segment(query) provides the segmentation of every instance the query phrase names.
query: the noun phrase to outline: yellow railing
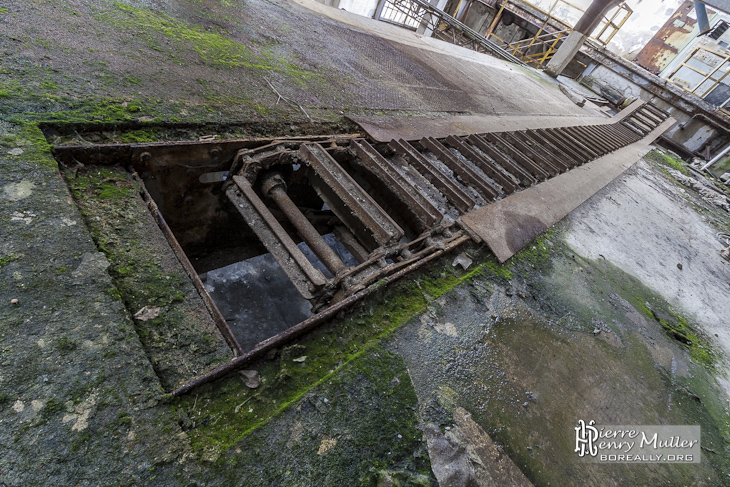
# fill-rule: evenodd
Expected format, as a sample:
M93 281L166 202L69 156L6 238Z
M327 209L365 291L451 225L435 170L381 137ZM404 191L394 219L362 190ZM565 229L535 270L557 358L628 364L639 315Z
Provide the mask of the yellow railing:
M533 64L538 68L542 68L552 57L557 51L561 39L571 31L569 29L560 31L538 35L534 37L507 44L502 47L513 55L527 64ZM529 53L534 48L543 48L537 52Z

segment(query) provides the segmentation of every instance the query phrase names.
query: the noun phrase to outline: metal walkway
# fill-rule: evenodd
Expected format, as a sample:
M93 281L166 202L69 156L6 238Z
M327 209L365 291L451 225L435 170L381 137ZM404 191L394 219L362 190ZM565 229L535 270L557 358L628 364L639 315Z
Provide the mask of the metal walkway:
M229 172L225 188L226 195L303 296L311 301L316 311L343 299L437 251L452 248L472 238L475 234L460 217L641 140L668 118L668 114L648 103L634 109L614 123L450 136L442 138L425 137L418 140L393 139L388 143L372 143L362 138L334 137L326 140L276 141L259 148L239 151ZM360 264L348 267L323 238L322 234L332 234ZM328 272L317 269L294 242L301 239L309 246Z

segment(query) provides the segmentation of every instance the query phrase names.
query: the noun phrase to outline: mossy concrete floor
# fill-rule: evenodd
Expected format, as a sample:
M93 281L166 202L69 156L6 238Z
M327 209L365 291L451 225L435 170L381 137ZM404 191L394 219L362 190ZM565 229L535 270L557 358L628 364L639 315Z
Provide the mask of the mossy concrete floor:
M466 410L535 485L726 485L728 481L728 402L717 382L724 370L722 341L727 314L716 296L729 265L710 252L713 228L693 220L694 238L681 239L659 214L603 251L578 227L597 220L609 230L613 215L651 214L658 201L643 201L613 184L535 245L501 267L482 249L467 249L474 263L465 271L449 258L376 295L333 324L251 365L263 378L259 389L248 389L236 374L173 401L166 394L174 385L230 357L191 288L142 206L134 181L122 171L78 167L60 174L49 143L130 142L217 134L230 137L315 131L342 126L342 114L548 113L569 116L590 114L572 105L557 89L502 63L430 48L422 53L413 42L386 41L322 17L287 1L243 0L90 1L0 0L0 355L0 483L11 486L58 485L434 485L444 474L445 458L430 457L424 436L457 439L454 412ZM610 423L700 424L703 428L703 462L695 466L604 466L579 463L573 455L570 434L578 418ZM642 261L628 240L646 241L646 233L659 236L646 253L672 242L686 268L701 258L707 270L671 289L652 279L663 259ZM727 232L727 219L675 185L649 164L626 180L659 182L669 196L661 204L668 215L701 215ZM485 479L473 444L456 444L464 475ZM130 317L142 304L160 307L161 315L144 323ZM617 194L640 205L613 205Z

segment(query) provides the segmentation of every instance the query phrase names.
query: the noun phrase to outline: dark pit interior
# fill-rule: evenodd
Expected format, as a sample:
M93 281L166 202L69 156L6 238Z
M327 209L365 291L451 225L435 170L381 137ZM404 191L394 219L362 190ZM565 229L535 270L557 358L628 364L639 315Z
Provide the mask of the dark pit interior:
M225 194L226 180L238 151L263 146L271 142L272 138L250 138L237 140L206 140L190 142L177 141L131 144L102 144L91 147L57 146L54 151L58 160L67 167L105 165L117 165L137 174L225 320L244 351L254 348L256 344L312 316L313 305L301 295ZM345 265L351 267L359 265L376 246L371 242L361 242L360 252L351 252L352 247L342 240L346 227L320 197L310 181L317 176L299 161L294 160L270 166L258 174L252 187L313 266L329 280L332 274L302 239L287 217L262 191L262 179L276 172L285 180L287 194ZM326 149L348 173L392 215L405 232L404 241L411 240L423 230L399 208L378 179L352 162L352 157L344 143L340 147L334 144ZM57 136L59 130L46 128L47 135Z

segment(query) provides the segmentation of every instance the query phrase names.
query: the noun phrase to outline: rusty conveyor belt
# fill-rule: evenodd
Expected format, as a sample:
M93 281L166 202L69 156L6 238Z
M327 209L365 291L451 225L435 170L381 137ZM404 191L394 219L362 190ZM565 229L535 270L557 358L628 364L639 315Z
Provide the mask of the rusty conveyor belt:
M248 224L303 295L317 310L354 294L375 282L467 235L473 235L461 221L462 216L641 140L668 118L667 113L650 104L642 104L616 118L614 123L464 135L440 138L424 137L418 141L392 140L388 143L373 144L362 138L336 138L314 141L275 141L264 147L241 150L235 158L228 179L226 193ZM322 231L331 233L358 261L357 265L345 266L341 258L328 248L308 216L315 211L330 216ZM309 263L294 242L295 238L306 243L329 272L326 277ZM296 228L294 236L283 230L286 225ZM279 214L275 216L276 205L284 212Z

